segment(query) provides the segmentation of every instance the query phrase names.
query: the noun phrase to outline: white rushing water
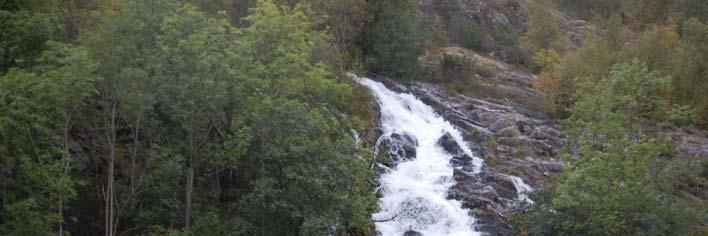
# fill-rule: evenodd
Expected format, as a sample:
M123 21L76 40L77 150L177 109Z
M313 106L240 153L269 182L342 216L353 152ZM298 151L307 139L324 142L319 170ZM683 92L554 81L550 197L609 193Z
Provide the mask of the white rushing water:
M367 87L374 93L381 110L381 123L385 137L394 134L408 135L417 139L416 156L413 160L400 163L380 177L380 185L379 190L382 196L379 200L380 212L374 214L374 218L383 222L376 222L376 229L384 236L402 236L406 231L413 230L421 233L426 236L472 236L482 234L474 231L475 220L471 215L468 209L463 209L460 201L447 199L448 190L455 184L453 177L453 168L450 164L451 157L437 142L445 133L450 133L456 142L461 146L465 153L474 159L473 163L478 173L483 161L474 156L463 140L461 134L448 122L435 113L431 107L426 105L411 94L399 94L388 89L382 84L366 78L358 78L354 76L361 84Z
M528 197L527 193L532 192L533 188L530 186L524 183L522 179L516 176L509 175L509 176L517 191L517 199L521 202L527 202L533 204L534 202Z

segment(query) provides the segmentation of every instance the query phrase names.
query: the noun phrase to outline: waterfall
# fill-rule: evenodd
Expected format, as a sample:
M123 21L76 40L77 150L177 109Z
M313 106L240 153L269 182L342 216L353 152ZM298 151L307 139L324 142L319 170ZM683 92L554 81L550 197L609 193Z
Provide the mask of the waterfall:
M516 176L509 175L509 176L517 191L517 199L521 202L527 202L533 204L533 201L528 197L527 193L533 191L532 187L524 183L522 179Z
M410 94L399 94L388 89L382 84L366 78L358 78L353 76L360 83L369 88L375 96L380 107L381 116L380 121L384 132L383 136L389 136L393 134L406 135L417 139L416 158L400 163L380 176L380 186L378 190L381 195L379 200L380 212L374 214L374 219L386 219L376 223L376 229L384 236L400 236L410 231L415 231L427 236L457 235L461 236L482 235L474 230L475 220L470 213L470 209L464 209L461 202L447 198L449 188L456 184L453 175L453 167L449 164L452 156L448 153L438 144L438 140L446 133L450 134L467 155L473 157L474 171L479 171L483 161L474 156L460 134L451 124L435 113L433 109Z

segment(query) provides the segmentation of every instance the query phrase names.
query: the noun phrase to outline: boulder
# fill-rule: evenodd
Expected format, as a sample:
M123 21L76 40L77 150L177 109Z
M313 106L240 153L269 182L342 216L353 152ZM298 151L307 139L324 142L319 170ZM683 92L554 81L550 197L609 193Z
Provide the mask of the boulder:
M413 230L409 230L407 231L402 235L405 236L423 236L423 234L419 232Z
M464 154L464 152L460 146L455 140L450 133L446 133L439 139L437 143L446 151L450 154L457 156L465 155Z
M452 157L454 158L451 158L450 163L453 167L463 167L463 168L469 165L470 165L473 160L473 158L465 154L461 154L463 155L457 155Z
M399 162L409 160L415 158L417 154L416 150L417 144L417 140L410 135L402 134L392 134L388 136L381 136L379 142L377 146L379 152L386 153L388 158L386 165L394 165Z
M498 194L499 196L510 199L514 199L517 195L517 191L515 186L513 182L509 177L505 175L500 173L490 172L486 171L481 173L483 182L494 189Z

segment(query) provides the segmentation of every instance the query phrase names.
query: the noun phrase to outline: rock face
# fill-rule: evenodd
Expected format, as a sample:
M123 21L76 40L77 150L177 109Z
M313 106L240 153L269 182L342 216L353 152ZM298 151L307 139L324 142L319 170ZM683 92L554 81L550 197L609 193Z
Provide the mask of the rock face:
M387 158L379 161L379 163L389 168L400 162L412 159L416 157L416 151L417 141L415 138L408 135L390 134L392 135L384 135L380 136L377 142L377 152L385 154Z
M512 230L506 220L511 209L522 203L522 189L518 189L512 176L518 176L526 183L532 186L542 186L555 173L562 171L562 163L556 160L557 151L563 141L562 133L557 130L554 120L546 119L528 110L522 105L513 103L505 104L498 104L491 101L459 95L451 96L435 85L417 82L407 86L381 78L375 78L396 91L410 93L415 95L458 129L475 155L481 157L485 162L480 172L474 173L473 158L467 155L450 134L444 135L436 142L453 157L450 164L454 167L454 177L457 183L449 190L448 198L461 201L464 207L471 209L477 221L477 230L485 232L489 235L512 235ZM391 168L398 163L415 157L416 139L406 135L381 135L377 146L380 153L385 153L387 158L381 165ZM421 235L417 232L410 231L404 235Z
M705 158L708 158L708 132L695 128L684 128L682 129L677 129L662 131L660 135L666 136L671 140L675 147L678 154L691 158L694 160L699 161Z

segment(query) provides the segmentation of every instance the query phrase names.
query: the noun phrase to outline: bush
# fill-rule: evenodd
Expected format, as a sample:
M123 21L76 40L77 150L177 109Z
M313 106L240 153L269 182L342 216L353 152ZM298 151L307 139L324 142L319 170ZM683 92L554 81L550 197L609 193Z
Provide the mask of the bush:
M688 105L684 105L674 104L670 114L670 121L675 125L681 127L681 126L685 126L690 124L694 115L693 109Z
M483 42L483 34L478 24L475 22L465 17L460 14L456 14L451 20L449 25L449 33L451 41L460 45L468 49L478 50L482 48Z
M462 55L450 54L446 54L446 53L442 55L442 57L440 63L443 69L447 71L460 71L465 68L468 64L466 56Z
M531 68L533 72L539 73L545 69L550 67L556 64L560 61L560 54L552 49L546 49L538 52L531 58Z
M484 48L487 50L496 50L500 52L499 56L503 59L508 62L515 63L523 63L526 59L526 57L519 46L518 42L521 40L521 32L514 30L511 26L506 24L503 24L493 29L491 33L493 40L486 40Z

